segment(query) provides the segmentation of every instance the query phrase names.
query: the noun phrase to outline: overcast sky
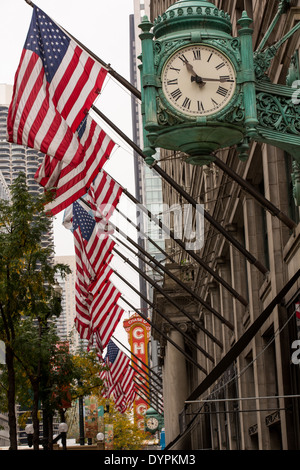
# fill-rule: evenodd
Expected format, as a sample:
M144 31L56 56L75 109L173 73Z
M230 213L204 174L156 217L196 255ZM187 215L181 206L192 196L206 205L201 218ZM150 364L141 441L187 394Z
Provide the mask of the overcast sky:
M35 3L58 24L64 28L106 63L110 64L117 72L128 80L130 76L129 65L129 15L133 13L133 0L116 0L112 1L96 0L37 0ZM15 72L18 66L22 50L27 34L32 14L32 8L23 0L0 0L1 25L0 32L0 84L8 84L13 85ZM120 85L113 79L109 77L105 82L102 92L95 104L109 119L131 138L132 134L131 121L131 98L129 92ZM134 194L134 178L132 150L104 123L93 115L100 125L118 144L110 160L104 169L124 187ZM56 254L60 256L74 254L73 235L61 225L63 212L56 217L55 224L55 238ZM134 271L114 258L113 266L137 284L137 277ZM123 195L120 206L133 220L134 216L134 207ZM128 300L132 300L134 306L139 306L139 298L126 288L126 295ZM130 236L135 237L135 231L127 231ZM122 285L115 282L122 292Z

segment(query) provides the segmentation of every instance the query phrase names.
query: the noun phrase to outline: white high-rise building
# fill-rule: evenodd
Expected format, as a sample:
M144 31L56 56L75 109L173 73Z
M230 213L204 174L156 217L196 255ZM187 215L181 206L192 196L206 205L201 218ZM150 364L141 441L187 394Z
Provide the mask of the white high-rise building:
M81 340L75 328L74 320L76 313L75 291L76 273L76 266L75 256L55 256L55 263L65 264L69 266L72 272L63 279L56 279L62 289L62 311L60 316L57 321L58 333L61 339L64 340L71 339L70 347L75 351L79 348Z
M9 187L20 172L25 172L29 189L33 193L42 193L43 189L34 178L35 173L42 162L44 157L43 154L35 150L21 145L13 144L7 142L7 130L6 132L8 110L12 95L13 86L0 84L0 170L5 181L8 186Z

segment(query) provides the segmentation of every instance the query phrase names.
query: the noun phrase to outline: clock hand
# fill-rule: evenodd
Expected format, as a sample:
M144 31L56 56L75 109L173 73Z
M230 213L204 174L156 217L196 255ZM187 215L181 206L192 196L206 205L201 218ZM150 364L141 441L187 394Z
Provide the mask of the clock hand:
M203 79L203 78L197 75L196 76L192 76L191 78L191 82L195 82L194 81L198 84L200 88L204 87L206 83Z
M191 82L196 81L196 82L199 86L201 89L205 84L205 83L201 77L197 75L193 68L193 66L186 60L185 59L185 64L187 68L187 69L191 74L192 72Z
M201 78L202 81L210 81L215 82L228 83L232 83L235 81L233 80L228 79L224 78L221 78L221 77L217 79L211 78ZM194 81L193 78L192 76L192 81Z
M197 76L197 75L193 68L193 67L186 59L185 64L186 66L188 71L194 75L196 78Z
M194 70L193 66L185 59L185 64L187 68L188 71L192 74L191 81L194 82L194 81L198 84L200 88L203 88L205 86L206 82L199 76L198 76Z

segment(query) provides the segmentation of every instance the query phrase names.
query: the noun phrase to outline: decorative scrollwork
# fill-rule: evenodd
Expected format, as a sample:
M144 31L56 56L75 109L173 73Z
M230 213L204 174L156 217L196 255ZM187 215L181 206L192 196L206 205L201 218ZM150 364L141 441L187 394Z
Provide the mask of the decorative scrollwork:
M234 103L234 107L231 107L229 111L227 111L221 115L218 119L218 121L225 122L234 123L236 124L243 123L245 119L245 111L243 99L243 95L244 94L240 93L235 104Z
M159 41L155 41L154 46L154 63L156 67L159 66L160 63L163 57L172 53L173 50L175 50L183 45L184 45L188 42L185 40L176 40L172 41L167 41L163 43Z
M157 100L157 116L158 124L162 126L170 126L178 124L184 122L184 120L179 118L179 117L172 113L169 109L165 107L159 98Z
M259 124L263 127L275 130L279 132L298 135L300 134L300 107L295 105L290 98L282 96L276 96L265 92L257 93L257 109Z
M221 47L225 53L226 52L232 58L233 58L239 63L241 62L240 47L240 42L239 38L234 38L233 40L221 39L211 39L207 40L207 43L218 48L219 47Z
M296 161L293 161L293 171L291 177L292 175L293 190L293 194L296 204L296 205L300 206L300 163Z

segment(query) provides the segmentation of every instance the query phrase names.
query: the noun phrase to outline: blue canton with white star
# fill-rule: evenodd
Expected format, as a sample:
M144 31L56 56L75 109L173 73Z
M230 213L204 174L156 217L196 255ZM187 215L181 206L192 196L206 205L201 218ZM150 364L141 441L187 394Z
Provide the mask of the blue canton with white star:
M54 76L69 46L70 39L43 11L36 7L34 7L32 18L28 34L25 43L24 48L32 51L39 55L43 63L46 78L49 84Z
M107 353L105 357L105 361L108 358L111 364L113 364L119 352L119 349L112 340L110 340L107 347Z
M83 238L88 241L90 239L96 224L94 219L78 202L74 202L73 205L73 228L74 232L79 226Z

